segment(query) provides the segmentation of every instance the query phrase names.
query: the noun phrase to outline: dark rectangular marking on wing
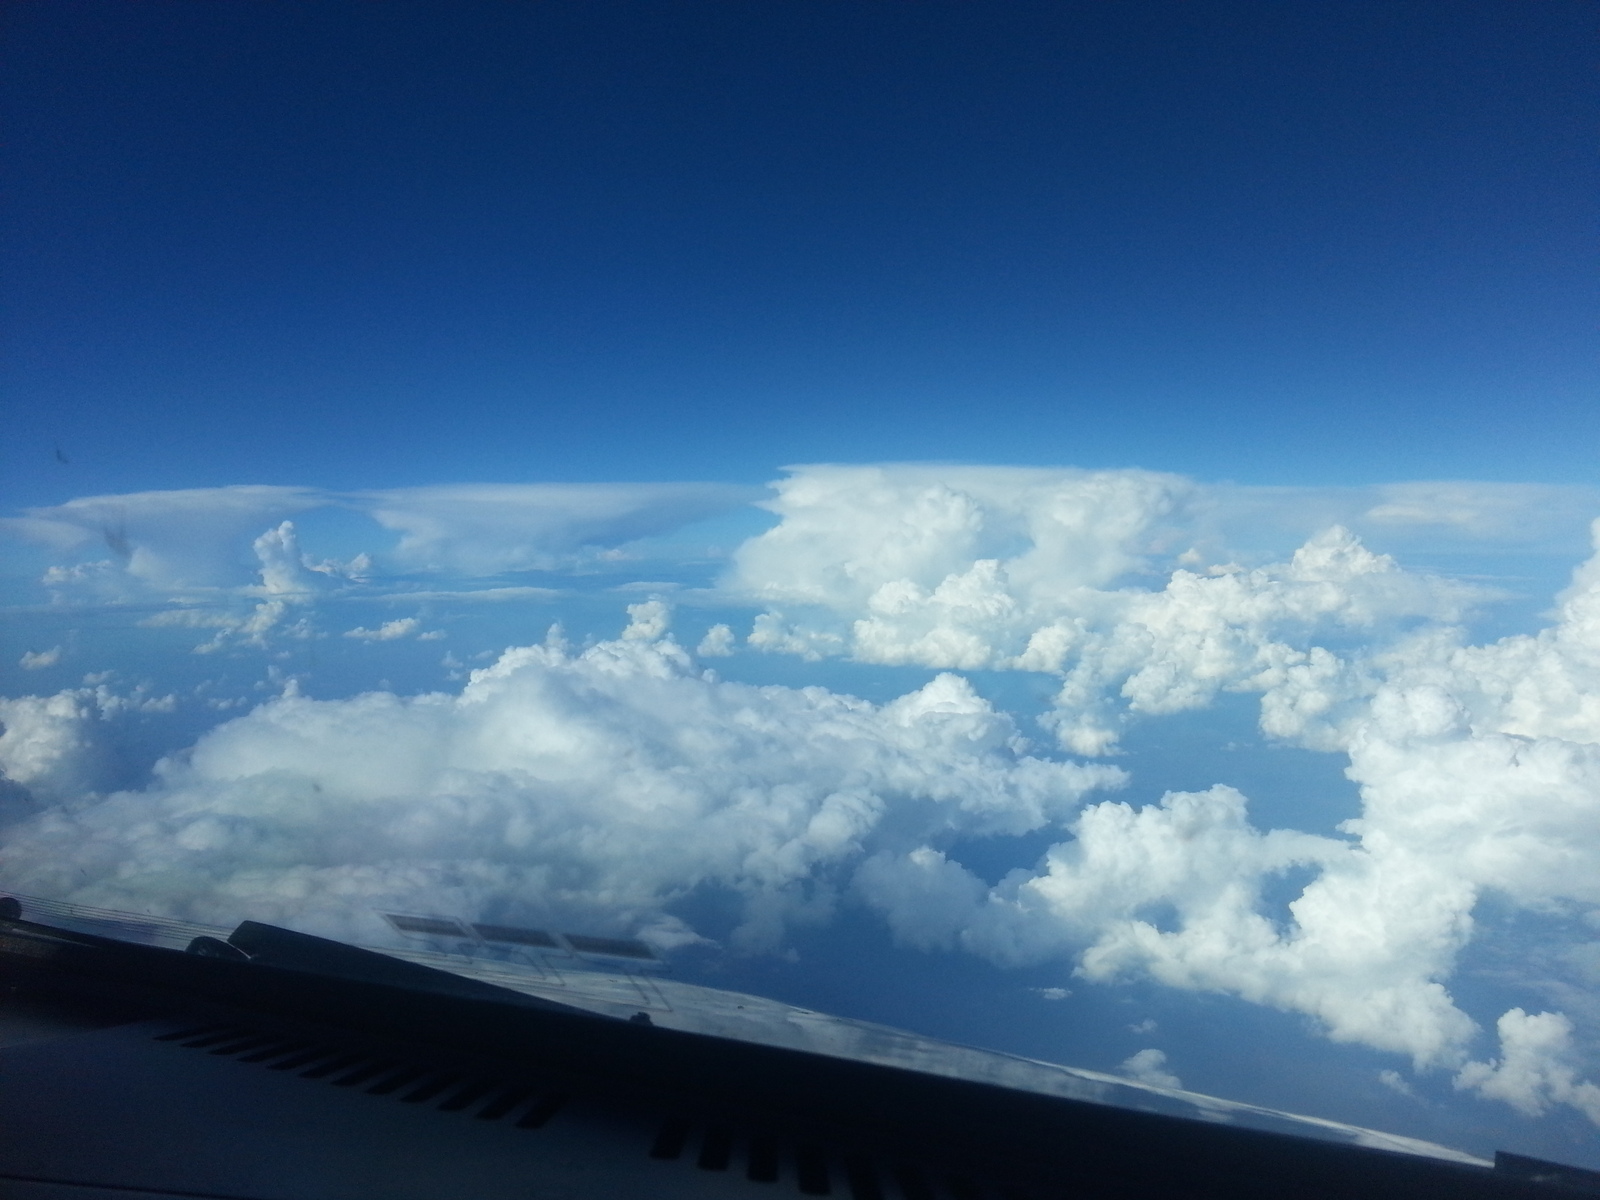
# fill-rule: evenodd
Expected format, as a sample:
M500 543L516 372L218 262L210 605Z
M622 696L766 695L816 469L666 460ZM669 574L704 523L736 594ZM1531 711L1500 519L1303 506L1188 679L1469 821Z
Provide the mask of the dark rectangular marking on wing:
M477 923L472 928L485 940L520 945L548 948L558 948L558 944L551 934L543 930L528 928Z
M386 919L400 932L436 936L461 937L469 936L458 922L447 918L410 916L398 914L384 914Z
M656 960L656 955L644 942L634 939L602 937L569 933L562 935L575 952L651 960Z

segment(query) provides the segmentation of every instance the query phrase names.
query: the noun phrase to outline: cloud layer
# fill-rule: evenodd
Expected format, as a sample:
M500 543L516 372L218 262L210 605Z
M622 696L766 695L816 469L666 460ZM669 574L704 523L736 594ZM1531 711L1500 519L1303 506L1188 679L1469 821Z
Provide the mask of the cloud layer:
M0 701L5 878L20 890L220 920L243 912L371 938L370 914L382 905L651 930L665 940L696 937L674 913L687 896L732 897L744 946L777 946L787 925L863 904L910 945L961 949L1005 965L1067 960L1085 981L1139 980L1230 995L1309 1017L1329 1038L1388 1051L1529 1115L1564 1106L1600 1123L1600 1094L1589 1080L1600 1006L1532 1000L1586 995L1600 973L1600 555L1578 570L1542 631L1474 642L1464 624L1493 594L1473 583L1407 568L1403 546L1559 545L1587 493L1500 485L1415 484L1376 489L1237 489L1148 472L896 466L798 468L773 488L773 527L740 545L720 588L695 598L720 612L692 655L674 640L661 602L635 604L623 635L576 648L559 640L507 650L455 692L313 700L294 690L210 731L141 790L106 793L115 723L155 698L88 686ZM111 557L52 566L46 586L88 597L138 585L177 602L145 623L195 629L200 651L229 653L326 635L317 607L376 572L426 571L461 580L587 564L612 549L741 502L741 495L699 484L611 488L434 488L337 498L300 489L251 488L77 501L13 521L15 531L68 555L103 546ZM1259 827L1246 796L1227 784L1128 802L1095 794L1139 779L1137 760L1115 756L1129 725L1209 707L1226 691L1255 694L1265 737L1342 759L1362 807L1332 835ZM1468 1012L1450 988L1487 896L1534 920L1565 920L1545 941L1528 1003L1501 1014ZM926 685L878 706L822 687L760 687L719 679L704 663L734 672L753 652L926 669ZM1029 672L1052 680L1045 753L955 671ZM300 516L337 502L398 538L369 556L317 557L301 547ZM960 860L970 839L1045 831L1054 845L992 886ZM404 616L331 626L370 657L440 636L430 618ZM1173 1078L1154 1047L1123 1064L1141 1078ZM58 650L28 650L30 680L58 667ZM523 604L534 588L479 592Z
M847 866L867 851L953 834L1020 833L1065 819L1089 790L1121 783L1120 769L1041 760L1018 752L1015 727L955 676L945 675L890 704L879 706L817 688L749 687L702 674L667 633L663 606L639 604L623 637L576 652L558 642L509 650L456 694L404 698L383 692L319 702L290 693L208 733L183 760L164 763L152 788L48 813L8 837L4 855L9 886L115 906L163 905L199 918L248 911L268 919L360 924L385 903L476 913L513 909L627 925L659 919L670 900L707 885L741 897L745 941L770 944L788 920L826 913ZM82 758L95 715L74 696L34 703L3 762L10 777L24 784L60 775L58 764Z
M1273 713L1307 702L1300 680L1340 669L1318 636L1371 643L1413 620L1455 621L1483 592L1457 582L1408 572L1337 524L1314 531L1287 559L1246 567L1231 559L1221 536L1239 495L1209 490L1177 477L1134 471L1055 471L996 468L827 467L801 469L777 487L778 525L739 548L727 586L767 606L748 635L751 646L770 651L947 669L1015 669L1060 675L1062 683L1052 727L1064 748L1087 755L1112 751L1127 714L1162 714L1205 706L1223 689L1263 691ZM1405 510L1415 522L1430 516L1420 496Z
M318 590L331 580L358 579L375 570L389 573L428 572L473 579L511 571L570 567L620 547L750 503L758 490L703 482L645 484L545 484L437 486L354 493L291 487L239 486L81 498L0 521L0 532L43 548L57 559L42 582L64 597L106 598L191 593L260 585L275 594ZM339 541L360 540L344 561L314 558L269 544L284 522L342 514L353 527L340 530Z

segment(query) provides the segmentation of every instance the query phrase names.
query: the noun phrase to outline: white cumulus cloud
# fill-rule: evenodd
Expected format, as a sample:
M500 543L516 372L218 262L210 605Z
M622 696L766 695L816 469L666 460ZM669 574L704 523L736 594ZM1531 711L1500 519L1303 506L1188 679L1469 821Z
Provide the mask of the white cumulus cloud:
M1456 1088L1475 1090L1488 1097L1503 1100L1529 1116L1542 1115L1551 1104L1567 1104L1585 1113L1595 1124L1600 1125L1600 1086L1577 1079L1571 1022L1563 1014L1543 1013L1530 1015L1516 1007L1501 1016L1498 1025L1502 1055L1498 1060L1468 1063L1455 1078Z
M0 698L0 778L25 788L35 802L77 805L107 787L112 776L113 760L109 724L121 714L143 711L170 712L177 706L173 695L158 697L138 688L131 694L120 694L103 685L64 690L54 695Z
M375 629L359 627L346 631L343 636L359 640L380 642L403 639L417 634L421 626L420 619L413 617L392 620L384 623Z
M1157 1087L1177 1089L1182 1087L1181 1079L1166 1069L1167 1057L1160 1049L1149 1048L1137 1052L1120 1064L1119 1073L1139 1082Z
M47 668L55 665L60 661L62 654L62 647L58 645L44 651L25 651L19 661L19 665L25 670L35 670Z
M1548 629L1480 645L1464 645L1458 630L1434 627L1323 670L1303 661L1272 686L1302 695L1266 712L1275 733L1346 754L1363 806L1333 837L1253 826L1244 795L1223 785L1198 793L1168 793L1157 806L1106 801L1087 807L1037 871L1017 870L992 889L931 847L869 860L858 875L862 893L910 943L958 944L1005 963L1071 956L1088 979L1148 978L1178 988L1225 992L1316 1018L1330 1037L1410 1055L1417 1066L1454 1068L1460 1086L1533 1112L1560 1103L1597 1117L1595 1087L1582 1079L1575 1026L1564 1013L1507 1012L1498 1023L1502 1055L1492 1062L1467 1062L1481 1030L1447 990L1459 955L1475 934L1474 911L1488 893L1533 913L1572 912L1600 922L1600 560L1599 555L1577 571ZM1270 912L1263 898L1272 882L1293 871L1312 876L1282 912ZM1361 604L1361 592L1337 585L1313 600L1319 606ZM1571 965L1574 990L1583 989L1584 944L1550 958ZM1171 684L1196 681L1195 659L1175 655ZM1296 586L1351 574L1322 566L1300 572ZM1356 553L1347 541L1315 555L1321 563ZM1269 588L1264 604L1286 602Z
M1015 726L953 675L880 706L818 688L753 687L704 677L665 631L665 605L636 604L625 636L575 652L558 642L509 650L456 694L373 694L321 702L290 693L211 731L185 756L164 763L150 787L82 806L52 808L9 835L4 849L9 886L87 901L222 917L242 914L349 929L383 904L432 905L442 911L556 914L638 924L699 885L718 887L742 899L744 939L767 943L796 915L825 913L849 866L866 855L950 832L1017 833L1067 819L1089 790L1122 782L1115 768L1043 760L1018 752Z
M1299 673L1337 670L1342 663L1313 639L1320 634L1375 634L1408 618L1456 620L1478 594L1461 585L1408 572L1337 524L1316 531L1286 560L1246 569L1228 560L1210 560L1198 547L1217 542L1219 496L1184 479L1146 472L957 467L801 467L776 486L778 525L738 549L726 588L767 606L749 634L752 647L813 659L841 655L865 662L957 669L1006 668L1057 674L1063 680L1051 726L1063 746L1078 754L1114 751L1126 714L1159 714L1205 706L1223 689L1271 692Z
M737 643L736 636L729 625L722 623L718 623L710 628L697 646L696 654L701 657L726 657L733 654Z

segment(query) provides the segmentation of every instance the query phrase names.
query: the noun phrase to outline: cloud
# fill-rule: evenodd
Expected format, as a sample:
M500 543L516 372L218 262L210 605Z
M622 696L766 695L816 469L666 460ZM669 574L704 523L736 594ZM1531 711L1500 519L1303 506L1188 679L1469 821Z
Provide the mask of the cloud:
M825 914L861 858L935 837L1022 832L1068 819L1088 791L1122 782L1117 769L1044 760L1020 752L1014 724L952 675L880 706L819 688L752 687L705 676L665 631L666 607L654 600L633 606L624 636L576 652L558 641L509 650L456 693L401 697L384 691L324 702L289 693L209 732L186 755L164 762L151 786L76 808L54 807L10 834L3 850L10 886L84 901L226 918L242 913L350 932L384 904L404 903L478 915L553 916L638 926L697 887L712 887L739 898L744 942L768 945L788 921Z
M660 600L651 600L627 606L626 610L630 619L622 634L624 640L655 642L666 636L670 624L671 611L667 604Z
M1378 1072L1377 1077L1384 1086L1403 1096L1414 1097L1415 1093L1410 1084L1397 1071L1390 1069L1383 1069Z
M1585 515L1600 509L1600 489L1483 483L1407 483L1368 488L1242 488L1147 472L892 464L795 468L767 502L780 524L739 548L727 585L774 612L804 609L809 633L828 632L849 652L854 620L879 621L863 632L860 652L949 667L1020 653L1061 589L1103 590L1187 563L1260 562L1336 524L1395 548L1506 547L1564 552L1581 543ZM54 558L43 581L62 595L99 599L261 586L286 594L298 588L421 571L471 580L519 570L563 570L595 565L639 542L761 500L760 490L719 484L653 483L455 485L360 492L252 485L86 497L0 519L0 534L33 543ZM260 537L290 519L325 526L330 513L341 543L361 538L344 556L280 555L266 583L259 583ZM812 630L825 614L837 628Z
M287 520L255 537L250 546L258 562L259 585L238 587L222 597L209 600L203 607L184 597L174 601L181 605L140 620L139 625L149 628L192 628L213 630L211 637L195 646L194 653L209 654L231 647L246 646L265 649L278 637L308 638L314 634L310 618L297 614L328 589L328 565L310 567L308 556L301 554L295 524ZM251 606L240 602L249 599L258 600Z
M265 595L273 597L302 597L310 595L326 584L325 576L332 574L334 568L325 565L320 571L311 567L308 557L301 552L294 522L286 520L253 539L252 548L259 562L260 589Z
M77 498L57 507L29 509L24 517L0 523L2 530L61 552L90 549L111 550L113 558L97 560L89 569L102 584L114 575L125 589L148 588L171 590L235 586L246 581L250 572L248 547L264 528L329 502L327 494L304 487L235 486ZM56 587L91 579L72 577L81 564L61 564L62 570L46 580Z
M766 505L781 518L778 525L738 548L728 587L770 604L812 605L842 613L868 610L876 596L889 605L909 587L926 593L981 561L1004 562L1019 591L1107 585L1142 565L1146 557L1166 549L1167 518L1195 493L1194 485L1182 478L1145 472L893 465L866 467L821 466L798 468L773 486L777 496Z
M0 772L4 778L25 787L40 801L74 799L94 792L102 780L106 764L106 749L95 725L102 715L93 692L85 689L64 691L51 697L30 696L0 699Z
M0 534L29 541L62 560L50 564L42 582L66 597L114 600L153 594L188 594L250 588L271 596L299 595L390 574L422 571L471 579L512 571L558 569L593 563L627 545L747 504L759 494L755 489L704 483L462 485L351 493L299 487L240 486L85 497L0 520ZM290 520L331 514L340 518L340 542L363 536L369 545L345 560L301 552Z
M1139 1051L1120 1064L1118 1072L1138 1082L1161 1088L1179 1089L1183 1085L1178 1077L1165 1069L1167 1058L1164 1052L1152 1048Z
M19 660L19 665L25 670L35 670L47 668L55 665L60 661L62 654L62 647L58 645L47 650L36 652L26 650Z
M136 712L170 712L176 708L175 696L157 697L140 688L125 696L102 686L68 689L47 697L0 698L0 778L26 789L34 803L74 806L92 798L115 782L116 765L112 742L112 724L120 715Z
M1189 508L1195 518L1196 543L1204 550L1227 546L1251 556L1273 554L1332 524L1347 527L1365 540L1381 542L1386 552L1456 552L1491 548L1575 555L1583 553L1589 523L1600 508L1600 488L1590 486L1457 481L1411 481L1358 487L1198 485L1199 496Z
M1058 674L1064 680L1049 725L1065 748L1084 755L1114 752L1127 714L1161 714L1206 706L1223 689L1269 692L1302 674L1339 670L1341 664L1315 637L1379 636L1409 620L1455 621L1484 594L1458 583L1408 572L1337 524L1312 533L1288 559L1249 568L1211 556L1231 493L1207 490L1187 480L1148 472L956 467L801 467L775 487L779 525L745 543L735 554L726 589L769 606L753 623L751 646L813 659L843 655L862 662L968 670L1003 668Z
M1573 534L1584 527L1600 507L1600 489L1588 487L1456 481L1394 483L1371 489L1373 502L1357 520L1375 531L1412 532L1427 539L1427 544L1435 548L1456 540L1546 549L1570 547Z
M747 504L757 494L751 489L717 484L663 483L655 484L554 484L460 485L389 490L352 498L381 525L401 535L393 556L405 568L484 576L510 571L564 567L591 550L618 547Z
M1036 871L1015 871L994 888L933 849L876 857L861 868L862 892L908 943L961 945L1000 962L1031 962L1071 955L1081 976L1098 981L1145 977L1178 988L1225 992L1316 1018L1330 1037L1410 1055L1418 1067L1449 1067L1463 1088L1533 1111L1559 1102L1596 1118L1598 1092L1579 1078L1570 1017L1510 1010L1498 1022L1503 1053L1494 1063L1466 1061L1479 1029L1445 989L1460 953L1475 933L1474 909L1489 893L1532 913L1600 913L1600 559L1599 554L1576 572L1549 629L1477 646L1463 643L1458 629L1430 628L1320 675L1311 668L1274 686L1303 693L1263 715L1278 734L1346 754L1363 806L1335 838L1253 826L1244 795L1220 784L1204 792L1174 792L1143 808L1109 800L1086 807ZM1280 916L1266 910L1266 888L1295 871L1312 875ZM1578 993L1584 985L1582 944L1548 958L1569 965ZM1193 680L1197 660L1177 655L1176 680ZM1323 594L1343 605L1359 594L1335 587ZM1346 542L1314 557L1324 563L1350 551Z
M1571 1021L1561 1014L1545 1013L1530 1015L1516 1007L1501 1016L1498 1025L1502 1055L1497 1061L1468 1063L1455 1078L1456 1088L1476 1091L1487 1097L1503 1100L1528 1116L1540 1116L1553 1104L1569 1105L1581 1111L1600 1126L1600 1087L1577 1079Z
M1050 723L1063 745L1082 753L1101 753L1115 745L1121 721L1113 696L1128 714L1163 714L1207 706L1221 690L1262 691L1264 711L1276 711L1282 690L1295 691L1301 678L1339 672L1346 666L1334 653L1310 640L1312 632L1372 639L1404 618L1459 619L1476 595L1462 585L1403 572L1390 557L1369 552L1350 532L1336 526L1311 538L1286 562L1249 570L1220 567L1205 575L1179 568L1160 592L1123 591L1109 606L1112 616L1095 627L1081 615L1056 620L1036 633L1015 665L1062 670L1064 679Z
M205 608L186 606L162 611L140 620L137 624L146 628L188 628L213 630L210 637L194 646L194 653L209 654L234 646L268 647L275 636L310 637L312 633L309 621L303 618L291 623L287 620L293 611L290 600L270 598L243 610L231 608Z
M409 590L392 592L374 598L399 603L415 603L438 601L454 604L460 603L483 604L515 604L530 601L553 602L564 598L569 594L560 589L531 586L500 586L453 590Z
M422 624L418 618L408 617L393 620L386 622L376 629L360 627L346 631L344 637L368 641L388 641L406 638L418 633Z
M1585 491L1504 485L1410 484L1364 489L1254 489L1210 486L1154 472L895 466L798 468L774 488L775 526L740 547L714 600L753 606L748 646L817 661L836 658L941 671L915 692L878 706L821 688L761 688L720 681L673 641L663 600L636 602L620 636L576 651L558 641L510 650L452 694L313 700L291 693L210 732L141 791L108 795L106 707L87 689L3 702L0 768L47 809L7 835L6 859L32 873L38 890L109 904L173 906L195 916L347 921L391 901L472 914L649 924L697 889L737 898L746 945L773 945L788 922L824 919L842 903L867 905L908 945L959 948L1001 964L1064 962L1091 983L1135 979L1229 995L1309 1017L1331 1038L1407 1056L1418 1070L1449 1070L1463 1091L1523 1109L1597 1111L1583 1062L1596 1043L1592 937L1570 931L1600 924L1600 555L1576 571L1545 630L1475 644L1460 626L1486 593L1405 567L1396 546L1565 546ZM405 569L477 577L511 569L586 568L608 552L743 499L699 484L606 487L440 488L335 497L286 489L223 490L232 515L208 525L167 494L113 526L101 498L23 518L35 540L93 560L52 567L52 587L110 590L140 568L185 601L147 623L204 630L201 651L314 633L319 599L356 586L354 561L314 560L277 504L345 503L399 537L360 572ZM1127 780L1121 770L1030 755L1014 723L951 671L1018 670L1053 677L1045 727L1071 755L1115 754L1128 724L1208 708L1226 691L1258 695L1261 731L1280 743L1342 757L1361 809L1330 835L1261 827L1244 794L1223 784L1131 802L1084 797ZM1498 1020L1499 1051L1449 988L1487 896L1535 921L1572 918L1540 948L1546 1013L1515 1007ZM966 839L1049 830L1053 847L992 885L961 861ZM189 570L179 534L192 527L228 551L230 572ZM439 635L404 616L346 636L376 642ZM723 659L739 644L733 624L717 623L699 643L700 656ZM560 598L557 591L511 587L475 594L516 603ZM227 578L202 608L183 580ZM166 511L177 533L149 534L145 520ZM454 601L465 587L390 597Z
M1222 784L1202 793L1168 793L1159 804L1137 808L1110 800L1086 808L1071 827L1072 839L1051 847L1037 872L1017 871L992 889L955 863L913 855L873 862L863 891L907 941L929 945L953 938L970 950L1009 964L1076 956L1080 976L1100 982L1143 976L1175 988L1230 992L1257 1003L1314 1014L1336 1040L1358 1041L1437 1062L1472 1036L1472 1021L1454 1009L1437 979L1448 972L1465 930L1437 913L1458 897L1430 895L1434 877L1418 880L1404 893L1372 887L1377 870L1370 856L1346 841L1285 830L1259 832L1248 823L1244 796ZM1270 880L1306 866L1322 872L1291 907L1296 923L1287 929L1262 912L1262 893Z
M985 887L975 875L940 851L924 844L902 854L883 852L865 861L856 872L854 883L858 893L884 914L898 940L926 950L951 946L984 897Z
M700 658L732 656L736 643L736 636L730 626L721 623L711 626L697 647L696 653Z
M1177 988L1232 992L1248 1000L1315 1015L1333 1038L1411 1054L1425 1063L1446 1060L1473 1036L1473 1023L1452 1006L1438 979L1447 975L1466 932L1456 920L1459 888L1435 896L1428 885L1447 885L1434 874L1412 879L1383 878L1384 862L1342 840L1283 830L1259 832L1248 823L1244 796L1220 784L1204 793L1172 793L1142 810L1111 801L1086 808L1073 828L1074 839L1051 848L1039 873L1014 875L973 912L962 937L966 946L1003 960L1029 961L1077 951L1080 975L1101 982L1144 976ZM1321 872L1290 905L1293 923L1286 927L1262 912L1262 892L1272 879L1306 866Z

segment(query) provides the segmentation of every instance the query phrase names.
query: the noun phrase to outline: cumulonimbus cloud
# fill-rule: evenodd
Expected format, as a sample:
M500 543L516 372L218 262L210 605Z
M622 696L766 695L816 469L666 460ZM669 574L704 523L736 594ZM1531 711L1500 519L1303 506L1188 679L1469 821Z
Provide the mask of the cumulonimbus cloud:
M442 573L468 579L518 570L554 568L751 503L760 490L719 483L654 483L462 485L347 492L301 487L241 486L85 497L0 520L0 532L46 548L61 559L45 578L46 585L62 592L114 597L135 593L175 593L259 586L279 594L317 586L317 575L358 575L377 566L393 571ZM356 565L314 560L297 550L287 557L270 542L285 523L320 510L344 510L369 521L368 544Z

